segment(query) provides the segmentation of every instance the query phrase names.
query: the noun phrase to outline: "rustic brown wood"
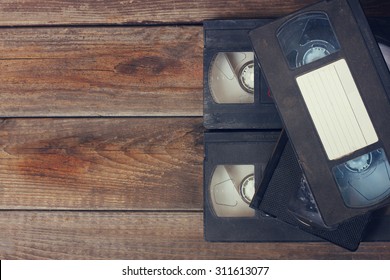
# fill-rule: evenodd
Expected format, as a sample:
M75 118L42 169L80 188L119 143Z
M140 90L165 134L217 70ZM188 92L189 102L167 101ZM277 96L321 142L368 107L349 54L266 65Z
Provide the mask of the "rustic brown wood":
M305 259L309 258L318 259L390 259L390 243L362 243L357 252L352 253L327 242L315 243L215 243L205 242L203 238L203 230L202 213L184 213L180 212L172 213L94 212L50 212L0 211L0 227L2 231L0 246L0 259L7 259Z
M3 119L0 125L0 209L153 209L164 210L181 209L190 210L202 208L202 189L203 131L201 118L174 118L78 119L35 119Z
M356 253L351 253L329 243L210 243L203 240L202 170L203 148L202 142L203 38L201 22L206 19L272 17L286 14L318 0L291 0L163 1L116 0L108 1L80 0L56 0L52 1L32 0L1 0L0 8L0 117L73 117L67 118L0 119L0 259L357 259L390 259L390 243L363 243ZM369 16L390 16L390 1L362 0L363 6ZM111 117L117 118L73 118L86 116Z
M226 18L274 17L286 14L313 3L319 0L276 0L272 1L264 0L252 0L248 1L222 0L216 1L200 0L194 1L160 0L156 1L126 0L95 1L91 0L58 0L54 1L32 0L2 0L0 7L0 25L6 26L25 25L82 24L129 24L172 23L182 22L191 23L198 23L205 19ZM390 15L390 5L389 1L373 0L361 0L367 14L377 16Z
M8 117L13 116L202 116L203 71L202 66L203 40L202 27L172 27L86 28L0 28L0 116Z

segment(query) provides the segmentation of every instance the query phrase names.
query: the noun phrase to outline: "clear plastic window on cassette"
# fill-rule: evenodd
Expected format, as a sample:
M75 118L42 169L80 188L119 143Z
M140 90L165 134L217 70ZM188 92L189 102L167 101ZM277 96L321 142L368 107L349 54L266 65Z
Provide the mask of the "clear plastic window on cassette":
M358 157L341 164L333 168L333 172L344 201L347 206L352 207L364 207L376 204L385 198L390 195L390 166L386 155L383 149L380 148L371 152Z
M254 56L253 52L219 52L215 57L211 64L209 74L209 80L212 97L216 103L229 103L233 104L246 103L254 103Z
M340 46L326 14L321 12L311 12L294 18L282 26L278 32L277 37L282 50L290 68L294 69L313 62L339 50Z
M214 171L210 185L210 195L214 212L217 217L251 217L255 216L255 210L249 207L251 201L255 192L254 165L217 165Z

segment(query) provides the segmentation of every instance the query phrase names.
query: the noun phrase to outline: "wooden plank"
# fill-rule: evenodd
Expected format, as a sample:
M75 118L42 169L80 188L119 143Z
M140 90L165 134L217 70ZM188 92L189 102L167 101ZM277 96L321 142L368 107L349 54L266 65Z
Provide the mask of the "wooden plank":
M200 0L195 1L161 0L154 1L124 0L97 1L91 0L57 0L53 1L33 0L2 0L0 7L0 25L6 26L25 25L84 24L123 24L168 23L198 23L205 19L228 18L244 18L280 16L294 11L307 5L317 2L319 0L276 0L272 1L262 0L237 1L233 0L216 1ZM375 16L390 15L390 5L389 1L371 0L361 0L362 4L368 15Z
M202 209L202 189L203 131L201 118L149 118L61 119L35 119L3 119L0 125L0 209L156 209L160 210L185 209Z
M0 28L0 116L151 116L202 116L203 80L203 35L202 27L172 27L91 28Z
M0 259L7 259L386 259L390 258L390 243L362 243L357 252L352 253L327 242L307 243L217 243L205 242L203 238L203 228L202 213L159 213L109 212L90 212L32 211L0 211L0 225L2 232L0 239Z

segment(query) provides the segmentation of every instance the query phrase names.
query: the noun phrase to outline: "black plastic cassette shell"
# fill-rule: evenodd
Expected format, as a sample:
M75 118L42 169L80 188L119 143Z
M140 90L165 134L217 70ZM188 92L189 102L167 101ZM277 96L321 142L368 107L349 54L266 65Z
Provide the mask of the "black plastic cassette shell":
M367 225L370 220L371 213L367 213L363 215L352 218L340 224L334 229L329 230L305 225L297 220L287 207L290 199L295 196L299 186L300 179L302 175L299 165L296 159L286 134L283 130L280 136L272 155L264 171L262 180L259 186L250 206L257 210L262 211L306 232L322 238L354 252L358 247L360 242L365 234Z
M301 230L297 225L293 226L276 218L266 217L259 211L254 218L219 218L214 215L210 206L208 188L214 168L219 164L259 164L259 160L261 151L256 151L256 146L263 142L268 142L267 146L271 145L272 149L267 149L267 154L271 154L273 150L273 146L276 140L279 136L279 132L252 131L250 132L244 131L236 132L206 132L204 139L205 143L204 180L204 232L206 241L241 242L314 242L319 242L323 240L313 235ZM389 241L390 235L390 212L386 215L374 215L371 222L368 227L367 234L362 241ZM234 155L229 156L226 152L238 150L238 154L242 154L242 158L238 158ZM260 164L265 167L268 161L265 161ZM251 154L253 158L246 158L247 154ZM268 171L263 171L262 175L266 175ZM238 143L240 147L236 147Z
M253 52L252 46L248 35L249 31L257 27L272 21L269 19L257 19L253 20L216 20L204 22L204 122L204 126L208 129L282 129L281 120L271 99L264 102L264 98L261 94L267 86L264 78L260 73L258 63L255 63L255 76L254 103L240 104L226 104L216 103L212 96L208 79L210 67L216 54L220 52ZM256 77L261 77L257 80Z
M369 18L367 19L372 32L374 35L374 40L378 43L383 44L390 48L390 17L384 18ZM383 85L387 92L387 96L390 103L390 79L388 73L390 70L386 63L383 63L383 58L382 54L375 51L374 54L378 57L372 61L376 64L375 65L376 69L382 80ZM375 45L374 48L377 49L377 45Z
M280 133L279 131L237 131L235 132L206 132L204 139L205 143L204 178L204 232L206 241L230 241L260 242L283 241L288 242L309 241L320 241L320 239L312 235L294 228L274 218L268 217L258 211L254 217L233 218L217 217L213 212L209 191L212 175L217 165L252 164L255 168L255 181L259 182L265 166L272 152L273 148Z
M383 206L390 202L389 198L374 206L362 208L350 208L346 207L339 193L338 188L331 172L331 167L381 147L390 155L390 127L388 123L390 116L390 108L385 92L390 92L389 74L377 44L368 26L362 10L356 1L324 1L293 14L287 17L273 22L250 33L254 48L272 92L276 104L300 162L326 224L334 225L353 217ZM337 161L328 161L323 147L303 100L294 78L341 58L346 59L366 107L379 137L379 142L357 151ZM286 62L275 34L279 27L285 22L299 14L312 11L323 11L327 13L341 46L341 50L335 53L294 70L290 70ZM281 82L281 73L283 73L283 82ZM360 77L359 81L356 77Z

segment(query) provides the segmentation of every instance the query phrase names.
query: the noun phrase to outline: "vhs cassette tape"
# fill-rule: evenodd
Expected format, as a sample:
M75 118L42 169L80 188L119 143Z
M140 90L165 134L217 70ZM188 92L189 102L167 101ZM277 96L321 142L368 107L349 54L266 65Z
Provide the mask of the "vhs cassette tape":
M249 30L269 22L266 18L255 20L217 20L204 22L204 126L208 129L281 129L281 121L274 105L267 86L256 61L248 34Z
M264 171L263 179L259 185L257 190L250 205L252 207L304 231L324 239L352 251L356 250L366 231L366 228L370 220L371 212L352 218L337 225L330 227L325 224L319 211L316 201L313 196L309 185L303 175L290 143L285 132L283 130L271 157Z
M358 1L352 0L342 1L335 0L320 2L286 17L257 28L249 33L255 52L273 96L274 100L303 171L304 178L309 185L324 223L330 227L383 206L390 203L390 169L388 158L390 151L390 126L386 123L390 116L390 75L379 47L371 31Z
M242 131L240 132L206 132L204 140L205 149L204 170L204 232L206 241L318 241L319 239L307 233L294 228L276 219L266 215L249 207L255 191L255 185L261 181L263 171L271 154L279 134L277 131Z
M356 250L361 240L367 242L390 241L390 207L361 215L348 220L332 227L325 225L319 211L315 200L311 192L310 187L304 179L301 169L285 133L282 133L278 141L271 157L264 170L262 182L257 185L257 190L250 205L254 209L258 210L289 224L293 227L297 228L331 242L352 251Z

